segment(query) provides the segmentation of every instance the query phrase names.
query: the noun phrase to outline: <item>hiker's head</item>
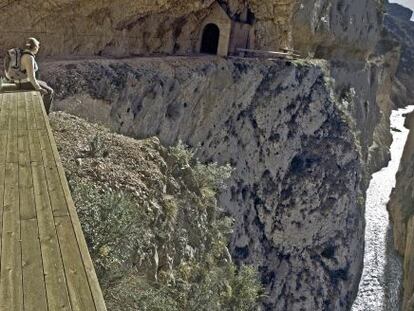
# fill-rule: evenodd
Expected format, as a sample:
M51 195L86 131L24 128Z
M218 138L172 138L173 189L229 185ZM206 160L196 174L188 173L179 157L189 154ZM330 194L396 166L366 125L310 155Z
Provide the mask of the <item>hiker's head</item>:
M27 39L26 38L25 47L25 48L29 50L35 54L38 52L40 46L40 42L35 38L31 37Z

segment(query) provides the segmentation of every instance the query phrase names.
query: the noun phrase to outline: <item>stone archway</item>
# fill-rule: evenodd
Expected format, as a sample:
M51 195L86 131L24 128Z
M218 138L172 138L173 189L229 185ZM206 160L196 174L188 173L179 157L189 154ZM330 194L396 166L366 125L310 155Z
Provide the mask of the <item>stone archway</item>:
M220 35L220 30L219 28L216 24L212 23L208 23L204 28L201 41L201 45L200 52L203 53L210 54L214 54L216 55L218 51Z

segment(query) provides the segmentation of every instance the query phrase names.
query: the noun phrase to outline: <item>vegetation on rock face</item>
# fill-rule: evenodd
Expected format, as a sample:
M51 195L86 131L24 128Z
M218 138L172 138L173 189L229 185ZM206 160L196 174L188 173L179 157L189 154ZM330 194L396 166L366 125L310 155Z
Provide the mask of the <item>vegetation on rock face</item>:
M236 267L232 261L227 246L233 220L217 206L215 195L224 185L224 180L230 176L232 169L228 166L221 167L216 164L203 164L194 159L193 153L182 144L168 149L161 147L157 139L137 141L106 132L79 119L62 114L54 114L52 122L69 180L77 209L109 310L169 310L255 310L261 289L256 272L252 267Z

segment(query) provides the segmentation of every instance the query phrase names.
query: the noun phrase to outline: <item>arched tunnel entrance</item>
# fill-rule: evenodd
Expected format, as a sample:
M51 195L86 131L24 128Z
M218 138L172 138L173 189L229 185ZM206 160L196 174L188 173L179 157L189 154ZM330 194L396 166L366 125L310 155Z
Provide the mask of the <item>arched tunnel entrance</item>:
M218 26L212 23L210 23L205 26L202 37L200 53L212 54L217 54L219 41L220 34L220 30Z

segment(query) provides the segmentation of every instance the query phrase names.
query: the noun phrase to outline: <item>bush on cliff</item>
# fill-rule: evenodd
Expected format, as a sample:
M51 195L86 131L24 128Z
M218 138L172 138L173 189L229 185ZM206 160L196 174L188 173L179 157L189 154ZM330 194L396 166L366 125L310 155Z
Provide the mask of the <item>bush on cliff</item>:
M216 194L224 185L224 181L231 175L231 167L214 164L202 164L195 160L191 151L181 144L167 149L160 147L158 142L151 140L134 149L145 153L136 167L134 161L118 154L114 146L105 157L85 152L86 156L80 160L69 151L66 157L74 156L78 161L63 158L77 209L109 310L113 311L146 310L156 311L193 310L255 310L262 289L255 269L248 267L235 267L227 248L229 236L232 230L233 220L217 206ZM115 175L111 160L118 165L128 165L128 174L133 174L134 170L140 170L142 185L132 187L128 180L135 180L135 175L121 176ZM89 128L83 143L87 146L96 135L95 128ZM61 152L65 158L65 147L72 148L72 138L66 143L61 141ZM143 160L156 163L157 173L149 166L146 171L141 167L148 164ZM64 127L66 122L52 122L55 126ZM103 144L110 138L100 133ZM68 135L66 130L58 131L57 135ZM76 132L82 132L82 124ZM107 173L101 172L102 167Z

